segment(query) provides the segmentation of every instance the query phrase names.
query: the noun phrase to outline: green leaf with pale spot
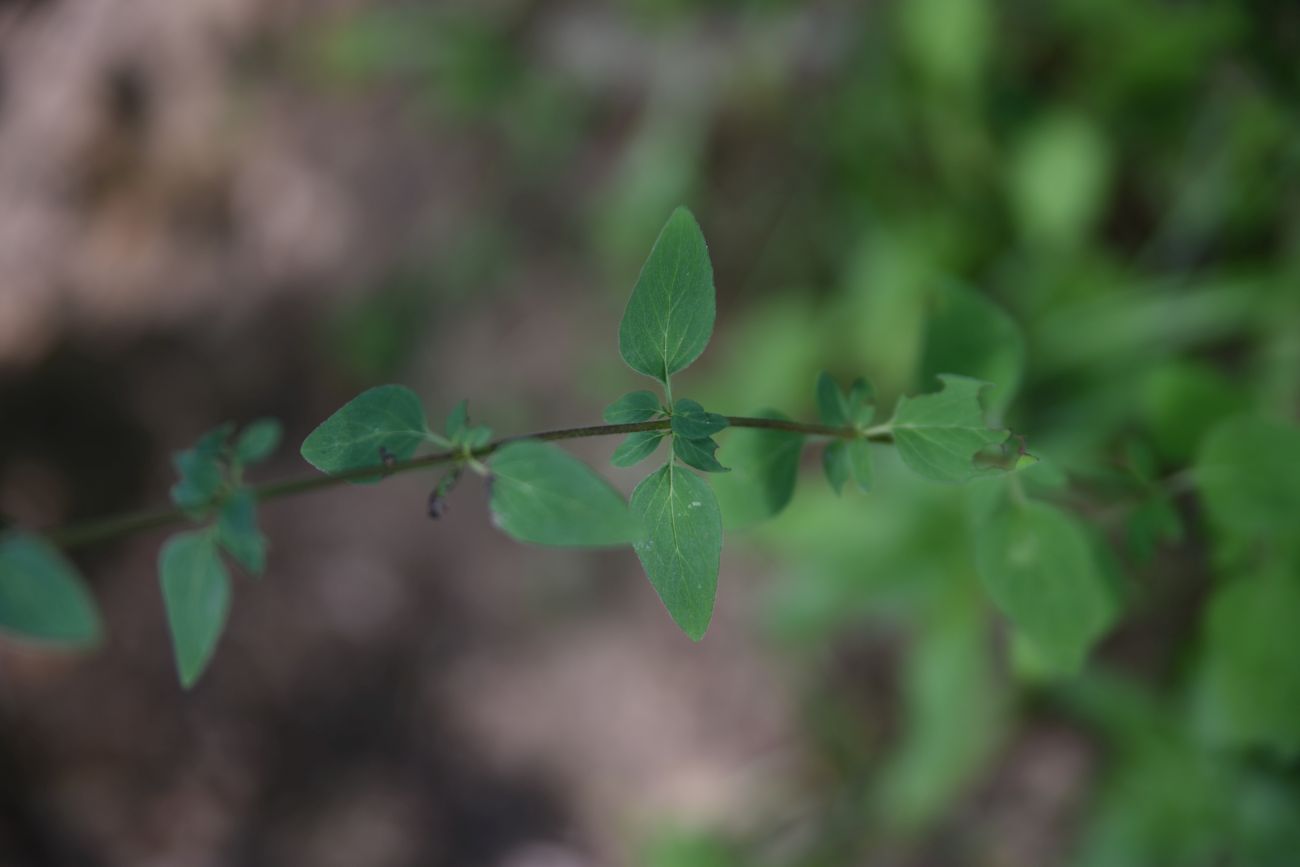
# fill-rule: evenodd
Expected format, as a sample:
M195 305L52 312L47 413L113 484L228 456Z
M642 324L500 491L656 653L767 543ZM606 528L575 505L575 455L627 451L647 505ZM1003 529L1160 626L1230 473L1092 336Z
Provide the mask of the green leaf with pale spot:
M252 491L246 488L234 492L221 507L216 525L218 542L223 549L252 575L259 576L265 572L267 541L258 528L256 499Z
M1091 647L1109 627L1115 613L1115 600L1086 533L1075 518L1052 506L1034 501L1019 502L1008 500L994 509L976 530L975 558L978 575L997 606L1053 665L1061 673L1078 670Z
M1241 416L1220 423L1207 435L1199 451L1194 469L1194 476L1209 515L1215 525L1244 537L1293 537L1300 529L1300 426L1262 418Z
M666 431L646 431L629 434L625 439L615 450L611 458L611 462L614 466L623 467L632 466L653 454L662 439L666 435Z
M83 646L95 644L101 636L101 624L95 603L74 566L55 548L40 537L14 531L0 535L0 629L23 638L69 646Z
M715 601L722 537L721 515L713 491L702 478L670 461L642 481L632 493L631 509L642 525L644 537L634 548L650 581L675 622L692 640L700 640L708 629Z
M696 401L683 398L677 400L673 405L671 428L676 436L698 440L705 439L725 429L729 424L725 416L708 412Z
M603 416L605 422L611 424L628 424L652 420L662 412L662 406L657 395L646 389L625 394L605 409Z
M345 405L318 426L302 444L301 455L323 473L334 474L370 467L382 468L386 454L399 461L409 459L421 444L431 439L420 400L410 389L396 385L386 385L369 389ZM378 475L363 481L378 481Z
M159 553L159 570L163 596L180 682L186 689L193 685L208 665L226 624L231 595L229 575L219 556L215 535L210 531L194 531L177 534L168 539Z
M982 449L1006 441L1008 431L990 429L985 422L979 395L987 384L978 380L947 374L939 376L942 383L942 391L911 398L901 397L890 425L901 458L913 471L929 479L945 482L962 482L989 471L974 466L974 456Z
M271 455L280 444L283 431L279 420L266 418L255 421L244 428L236 440L234 448L235 459L244 466L262 461Z
M684 208L678 208L669 218L643 267L621 321L619 333L620 354L632 369L666 383L670 375L686 367L700 355L710 339L715 319L715 294L712 269L705 239L694 217Z
M603 479L578 459L553 445L530 440L508 444L489 457L488 464L492 474L490 506L496 526L517 540L545 545L583 547L608 546L631 543L637 536L637 526L622 496Z
M778 514L789 503L795 488L804 436L796 432L758 428L736 428L727 434L720 451L722 459L733 470L712 480L726 525L730 527L748 526ZM759 418L790 420L775 410L761 410L754 415Z
M718 448L717 442L712 437L706 437L702 439L690 439L680 436L673 437L673 450L676 457L687 465L706 472L717 473L724 473L730 470L717 461L715 455Z

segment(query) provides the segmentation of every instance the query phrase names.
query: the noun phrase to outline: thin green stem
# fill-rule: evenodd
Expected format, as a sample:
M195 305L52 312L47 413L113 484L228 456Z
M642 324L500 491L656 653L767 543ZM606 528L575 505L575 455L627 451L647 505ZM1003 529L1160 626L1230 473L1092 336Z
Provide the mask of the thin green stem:
M451 463L465 456L457 451L443 451L375 467L365 467L329 475L316 474L254 485L252 490L258 501L263 502L294 496L353 482L376 479ZM195 520L190 513L175 507L136 511L53 529L44 534L47 540L64 549L79 548L139 532L157 529ZM470 456L476 459L488 456L506 444L528 439L555 441L670 429L670 418L635 423L596 425L530 433L501 438L473 451ZM780 430L814 436L845 439L865 438L871 442L892 443L892 434L885 428L874 428L864 431L849 427L835 427L773 419L741 417L727 417L730 427Z

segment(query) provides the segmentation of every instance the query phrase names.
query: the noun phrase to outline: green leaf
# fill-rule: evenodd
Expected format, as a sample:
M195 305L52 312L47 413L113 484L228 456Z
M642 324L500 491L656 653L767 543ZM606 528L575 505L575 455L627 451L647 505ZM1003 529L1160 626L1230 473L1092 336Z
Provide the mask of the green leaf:
M722 541L721 516L712 490L704 480L687 470L677 467L671 461L641 481L633 493L631 501L632 512L641 521L645 537L633 546L649 579L675 622L693 640L700 640L708 629L714 605Z
M946 372L958 371L968 376L992 383L994 387L988 402L995 413L1005 408L1016 394L1022 378L1025 360L1024 339L1015 321L1000 307L982 293L955 282L942 281L930 295L921 366L922 382L928 382Z
M869 492L873 483L873 467L871 449L869 443L864 439L856 439L843 442L850 476L861 492Z
M849 415L845 397L832 376L824 371L819 374L816 385L816 400L820 419L823 424L836 427L842 427L848 424Z
M804 436L796 432L757 428L735 428L728 436L720 451L732 471L713 480L724 520L729 527L747 526L778 514L789 503L795 488ZM760 418L788 420L783 414L772 410L761 410L754 415Z
M631 543L637 536L636 525L622 496L611 486L582 462L555 446L537 441L522 441L507 445L492 455L488 462L492 473L490 506L496 526L517 540L547 545L589 547Z
M1009 502L993 511L977 530L975 549L977 573L997 606L1061 673L1078 670L1092 645L1110 625L1115 609L1114 599L1085 532L1076 519L1051 506L1037 502Z
M1267 419L1243 416L1220 423L1208 434L1199 451L1194 473L1209 516L1216 526L1246 537L1285 537L1295 534L1300 524L1300 427Z
M605 409L603 416L605 422L611 424L628 424L652 420L662 412L662 406L657 395L646 389L625 394Z
M492 435L492 429L486 426L479 425L469 428L464 433L463 438L463 442L466 448L471 452L476 451L484 447L491 441Z
M982 474L973 461L975 454L985 447L1005 441L1009 432L987 428L979 396L988 383L964 377L945 374L939 377L942 383L941 391L912 398L900 397L894 417L890 424L900 456L913 471L929 479L946 482L961 482Z
M55 548L42 538L14 531L0 535L0 629L25 638L72 646L84 646L96 643L101 635L101 624L95 603L73 565Z
M671 421L671 427L675 435L688 439L699 440L708 438L726 428L729 424L725 416L708 412L697 402L689 399L681 398L674 403Z
M712 268L703 234L691 213L679 207L668 220L643 267L620 324L619 339L621 357L632 369L666 383L670 375L686 367L702 353L710 338L715 318L715 296Z
M875 396L873 387L863 378L859 377L853 382L846 400L848 415L848 421L855 426L863 427L869 424L873 420L875 412Z
M468 403L467 399L462 399L453 408L447 418L445 425L445 433L447 438L453 442L458 442L468 425Z
M208 505L217 495L225 481L224 455L234 428L233 424L227 423L204 434L191 448L174 454L172 462L180 478L171 488L170 497L177 506L188 511L194 511Z
M1209 706L1211 733L1218 740L1240 746L1260 746L1293 756L1300 751L1300 654L1295 653L1297 616L1300 612L1300 577L1279 567L1265 573L1234 580L1217 590L1208 607L1203 682L1213 700L1205 703Z
M259 576L265 571L267 543L258 526L256 500L252 490L240 489L231 495L222 506L217 519L217 538L222 548L252 575Z
M711 437L706 437L702 439L689 439L676 435L673 439L673 449L675 456L687 465L706 472L719 473L729 472L728 468L723 466L716 459L715 454L718 448L717 442Z
M849 464L848 452L845 441L837 440L826 444L822 454L822 463L824 473L830 485L837 495L842 493L844 485L848 481L852 474Z
M666 431L646 431L632 433L616 448L611 458L611 462L614 466L623 467L632 466L653 454L662 438L666 435Z
M399 461L409 459L421 444L431 438L419 398L410 389L396 385L384 385L367 390L344 406L319 425L302 444L301 455L321 472L335 474L368 467L381 468L386 454Z
M180 682L187 689L195 683L210 661L225 626L230 604L230 583L228 574L219 556L214 535L209 530L175 534L164 545L159 556L159 569L164 600Z
M262 461L271 455L280 444L282 436L282 426L278 420L271 418L257 420L245 427L237 439L234 448L235 459L244 466Z

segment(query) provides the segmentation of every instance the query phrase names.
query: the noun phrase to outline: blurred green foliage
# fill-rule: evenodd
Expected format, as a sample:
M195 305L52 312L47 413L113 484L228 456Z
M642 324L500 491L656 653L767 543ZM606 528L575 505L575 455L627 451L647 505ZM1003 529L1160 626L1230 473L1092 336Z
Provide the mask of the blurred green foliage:
M1039 466L1017 475L1018 495L977 482L961 493L911 480L892 453L877 453L873 492L836 496L805 478L792 508L750 536L784 575L766 590L764 623L807 703L808 740L834 770L811 795L816 816L786 838L756 820L723 830L674 831L648 842L643 863L664 867L724 864L846 864L904 850L945 863L997 863L988 841L959 820L1026 733L1062 726L1093 747L1050 861L1086 865L1289 864L1300 849L1300 631L1300 430L1300 22L1294 2L1207 0L904 0L818 4L638 0L616 7L642 48L637 103L516 38L536 10L507 3L494 17L414 4L354 16L310 36L310 69L347 87L388 80L409 84L437 116L495 131L528 186L566 165L569 196L602 254L612 305L619 303L653 234L677 201L690 202L711 241L724 323L710 361L683 375L704 405L741 413L776 405L813 418L811 382L822 367L845 379L865 373L889 407L900 394L934 390L939 372L991 380L990 412L1027 439ZM1012 630L991 607L975 569L990 507L1022 494L1097 593L1047 612L1037 637ZM896 661L896 710L862 709L862 684L831 674L836 653L872 635ZM1100 649L1078 674L1073 645L1114 623ZM582 144L602 134L618 142L596 167ZM1028 579L1050 583L1055 555L1048 550ZM897 713L891 728L871 714Z

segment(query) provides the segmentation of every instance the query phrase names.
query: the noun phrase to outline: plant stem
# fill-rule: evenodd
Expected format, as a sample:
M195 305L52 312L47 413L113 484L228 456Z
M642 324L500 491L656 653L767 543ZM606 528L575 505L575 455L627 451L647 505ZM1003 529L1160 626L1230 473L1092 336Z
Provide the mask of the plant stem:
M86 546L139 532L161 528L194 520L190 513L175 507L130 512L50 530L43 535L51 543L66 550ZM348 483L387 477L401 473L430 468L455 461L461 454L451 451L443 451L381 466L360 468L330 475L319 474L263 483L251 487L259 503L297 495ZM530 433L501 438L473 451L471 455L476 458L487 456L509 443L530 439L554 441L670 429L669 418L637 423L596 425ZM841 439L864 438L872 442L889 443L893 439L890 431L877 427L865 432L849 427L835 427L764 418L728 417L729 427L771 429Z

